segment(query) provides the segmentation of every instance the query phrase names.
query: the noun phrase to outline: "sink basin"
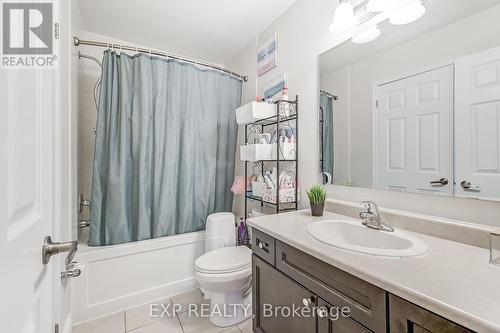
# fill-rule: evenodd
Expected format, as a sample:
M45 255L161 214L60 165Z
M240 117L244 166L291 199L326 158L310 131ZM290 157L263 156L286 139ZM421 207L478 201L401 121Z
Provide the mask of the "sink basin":
M315 222L307 225L306 230L312 237L326 244L340 248L357 252L381 256L394 257L411 257L423 255L427 253L427 248L426 244L417 238L403 232L398 231L390 232L380 231L363 226L360 222L344 220L325 220L323 221Z

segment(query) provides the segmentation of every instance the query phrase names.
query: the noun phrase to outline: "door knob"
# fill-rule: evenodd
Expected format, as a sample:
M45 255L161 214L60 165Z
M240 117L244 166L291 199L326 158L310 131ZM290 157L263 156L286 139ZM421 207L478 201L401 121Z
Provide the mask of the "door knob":
M444 186L449 184L449 183L448 179L444 178L440 178L442 179L435 181L431 181L430 184L434 186Z
M480 192L480 190L479 186L475 185L474 185L469 181L462 181L461 183L461 187L466 191L471 191Z
M50 260L50 257L56 254L64 252L69 252L65 262L67 267L72 261L77 251L78 241L58 242L53 242L50 236L46 236L43 243L42 250L42 261L44 265L48 264Z

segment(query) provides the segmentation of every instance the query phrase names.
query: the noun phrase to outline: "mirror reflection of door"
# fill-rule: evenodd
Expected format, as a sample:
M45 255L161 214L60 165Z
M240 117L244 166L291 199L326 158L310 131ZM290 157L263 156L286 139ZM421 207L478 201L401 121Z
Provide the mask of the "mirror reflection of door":
M334 165L334 144L333 121L333 101L337 99L337 97L325 91L320 91L320 105L319 120L320 152L320 170L323 184L333 183Z
M322 153L320 170L332 171L333 184L402 192L500 201L500 35L490 31L500 31L500 3L496 0L477 0L473 1L455 1L452 12L446 1L429 1L425 18L404 26L394 25L385 19L376 26L382 32L377 39L361 44L349 40L321 54L318 60L320 76L318 89L341 97L333 103L332 136L327 136L327 129L321 121L320 148ZM320 94L320 117L324 117L328 98ZM329 170L328 157L333 157L333 168Z
M500 196L500 47L496 47L458 59L456 65L456 100L455 113L456 177L455 196L499 200Z
M376 111L374 134L375 150L375 188L396 191L444 195L453 195L452 173L453 169L453 66L449 65L377 86L377 93L378 107Z

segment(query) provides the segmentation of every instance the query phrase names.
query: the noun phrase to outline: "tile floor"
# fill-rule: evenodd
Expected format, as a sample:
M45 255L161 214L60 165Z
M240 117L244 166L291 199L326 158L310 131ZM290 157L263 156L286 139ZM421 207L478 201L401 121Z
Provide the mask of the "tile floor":
M252 323L251 318L237 325L223 329L215 326L205 317L188 316L188 304L208 304L199 289L195 289L186 293L174 296L154 303L161 303L165 305L172 304L179 304L181 308L174 316L170 317L165 316L160 318L154 318L150 316L151 307L149 303L122 311L111 315L78 325L73 327L73 333L149 333L218 333L222 332L227 333L252 333ZM159 313L163 309L159 307Z

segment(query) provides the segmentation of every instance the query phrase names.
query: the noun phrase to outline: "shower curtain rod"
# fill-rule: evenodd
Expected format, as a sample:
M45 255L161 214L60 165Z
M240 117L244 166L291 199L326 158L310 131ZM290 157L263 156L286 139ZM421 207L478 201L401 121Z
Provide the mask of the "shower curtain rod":
M331 98L336 101L337 99L338 101L338 96L332 94L326 91L322 90L320 90L320 94L322 94L328 97L332 97Z
M247 82L248 80L248 76L239 74L213 64L188 57L184 57L179 55L155 50L138 47L95 41L86 40L82 40L77 37L73 37L74 43L75 46L84 45L93 46L116 49L123 50L134 51L140 53L146 53L151 55L155 55L169 58L177 60L182 62L189 63L199 66L205 67L216 70L221 71L230 75L242 81Z

